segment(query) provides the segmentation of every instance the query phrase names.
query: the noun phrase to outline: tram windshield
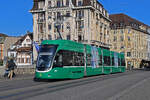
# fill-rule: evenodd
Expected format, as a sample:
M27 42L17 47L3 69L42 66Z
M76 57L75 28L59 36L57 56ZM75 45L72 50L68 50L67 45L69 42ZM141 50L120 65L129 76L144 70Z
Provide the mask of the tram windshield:
M37 69L41 71L43 71L49 69L51 67L51 63L55 54L57 47L56 45L42 45L39 51L39 53L37 61Z

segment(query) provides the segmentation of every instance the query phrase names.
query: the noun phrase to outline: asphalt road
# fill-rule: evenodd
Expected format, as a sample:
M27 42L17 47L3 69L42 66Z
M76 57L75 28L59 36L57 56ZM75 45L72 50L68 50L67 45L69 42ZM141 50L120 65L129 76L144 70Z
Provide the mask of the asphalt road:
M128 71L124 73L120 73L108 75L104 75L89 77L73 80L48 80L44 81L36 82L33 81L33 76L26 78L18 78L11 80L0 80L0 100L150 100L150 71L134 70L136 71Z

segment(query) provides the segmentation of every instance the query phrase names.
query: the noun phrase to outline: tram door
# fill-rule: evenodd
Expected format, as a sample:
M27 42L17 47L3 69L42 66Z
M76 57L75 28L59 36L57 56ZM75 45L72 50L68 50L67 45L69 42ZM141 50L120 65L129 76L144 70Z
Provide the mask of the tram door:
M84 44L84 76L87 76L86 68L87 66L86 61L87 63L86 54L87 50L86 49L86 44Z

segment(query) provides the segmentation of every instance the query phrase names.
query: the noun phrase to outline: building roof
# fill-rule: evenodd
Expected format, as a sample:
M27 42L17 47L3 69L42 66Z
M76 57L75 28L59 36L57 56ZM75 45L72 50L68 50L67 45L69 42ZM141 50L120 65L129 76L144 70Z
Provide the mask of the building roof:
M137 26L138 27L142 25L148 28L149 26L133 18L132 18L129 16L122 13L118 14L114 14L110 15L110 16L111 21L112 19L111 28L115 26L118 27L116 26L120 27L131 26Z
M38 10L38 2L41 1L46 1L44 0L32 0L34 1L33 8L32 7L31 11L34 10ZM90 6L91 4L91 0L83 0L83 6ZM77 0L72 0L72 4L75 6L77 6L76 3ZM98 4L102 6L103 8L103 5L97 0L96 0ZM93 1L94 1L95 0L93 0Z
M33 34L32 33L28 33L22 37L20 37L22 38L18 40L14 45L20 45L28 35L32 41L33 39Z
M0 37L7 37L9 36L3 33L0 33Z

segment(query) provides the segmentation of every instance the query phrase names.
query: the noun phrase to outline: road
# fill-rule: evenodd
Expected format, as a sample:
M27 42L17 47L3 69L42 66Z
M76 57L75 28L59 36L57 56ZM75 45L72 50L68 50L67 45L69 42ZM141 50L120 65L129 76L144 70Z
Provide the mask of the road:
M0 100L150 100L150 71L136 70L132 71L128 71L124 73L120 73L108 75L104 75L89 77L73 80L48 80L44 81L36 82L33 81L33 77L25 78L24 79L20 78L11 80L0 80Z

